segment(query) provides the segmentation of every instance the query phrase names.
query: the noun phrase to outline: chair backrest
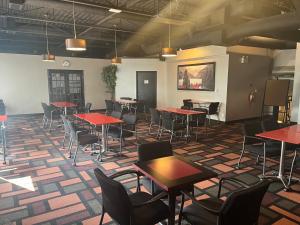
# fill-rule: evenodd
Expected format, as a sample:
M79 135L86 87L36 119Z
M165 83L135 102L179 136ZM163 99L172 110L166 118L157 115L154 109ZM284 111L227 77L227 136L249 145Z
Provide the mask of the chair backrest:
M259 133L263 132L263 131L260 121L250 121L252 122L247 122L242 125L243 130L243 134L246 136L254 136Z
M170 141L160 141L162 142L157 142L147 143L139 145L138 150L138 160L141 161L145 161L152 160L158 158L164 157L171 156L173 155L172 146L169 142Z
M122 112L118 111L112 111L111 115L109 115L115 118L120 119L122 118Z
M209 105L209 107L208 114L213 115L218 113L219 109L219 104L221 103L217 102L211 102Z
M279 124L273 119L267 119L269 120L264 120L261 122L262 128L265 131L270 131L275 130L280 128Z
M44 113L44 115L48 118L52 117L51 116L51 113L52 107L43 102L41 103Z
M160 113L157 109L153 108L148 109L150 110L151 123L155 124L159 124L160 122Z
M183 102L183 107L181 108L188 109L192 109L193 107L193 103L191 101L193 100L189 99L184 99Z
M97 167L94 171L96 177L101 187L102 193L102 203L105 210L118 224L126 225L130 225L130 217L132 205L131 206L130 200L126 191L124 187L118 182L108 177L98 168Z
M114 102L114 111L118 111L121 112L123 110L122 105L118 102Z
M122 119L125 123L126 130L127 129L133 131L137 130L136 129L137 118L136 114L128 113L129 114L124 114L122 118Z
M0 99L0 115L5 115L6 113L6 108L4 103L2 99Z
M89 113L92 105L92 103L88 102L87 104L86 102L85 109L85 113Z
M222 207L220 216L218 218L218 225L250 225L257 224L260 212L260 208L262 200L269 186L270 181L264 180L248 188L238 190L229 195Z
M161 114L161 125L163 128L168 130L172 130L173 120L174 118L172 113L168 112L166 112L162 111Z
M69 128L71 138L72 138L77 141L77 138L76 131L71 121L67 119L65 120L68 130Z
M113 111L114 107L114 102L111 100L105 100L106 107L106 111Z

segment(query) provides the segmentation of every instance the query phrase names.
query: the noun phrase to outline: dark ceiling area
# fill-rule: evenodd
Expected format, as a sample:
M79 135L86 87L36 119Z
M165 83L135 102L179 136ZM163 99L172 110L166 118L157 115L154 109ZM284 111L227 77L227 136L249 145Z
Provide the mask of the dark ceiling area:
M171 47L183 49L209 45L220 45L224 46L239 45L262 47L273 49L288 49L295 48L296 42L300 41L300 0L171 0L74 0L77 36L87 40L87 51L78 53L65 51L65 39L74 37L72 12L73 0L0 0L0 52L5 53L38 54L44 54L46 47L45 26L46 20L48 25L49 45L50 51L58 56L71 56L97 58L111 58L114 54L114 29L117 30L117 43L119 56L128 57L158 57L161 48L168 45L168 27L171 23ZM108 10L112 8L122 10L122 13L113 13Z

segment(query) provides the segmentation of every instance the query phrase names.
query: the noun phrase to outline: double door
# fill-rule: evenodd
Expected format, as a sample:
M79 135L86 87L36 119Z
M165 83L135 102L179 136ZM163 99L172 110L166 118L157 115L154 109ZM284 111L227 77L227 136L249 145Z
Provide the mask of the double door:
M85 104L84 93L84 84L83 71L81 70L54 70L50 69L48 72L49 97L49 102L59 102L63 101L70 102L77 104L79 106L84 106Z

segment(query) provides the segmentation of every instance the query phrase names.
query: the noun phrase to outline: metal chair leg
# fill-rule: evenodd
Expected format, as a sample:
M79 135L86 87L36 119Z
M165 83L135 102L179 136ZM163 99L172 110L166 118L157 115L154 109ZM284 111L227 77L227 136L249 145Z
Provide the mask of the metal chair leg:
M105 211L104 207L102 205L102 212L99 225L102 225L103 223L103 222Z
M265 142L264 144L264 151L263 155L264 153L263 160L263 175L262 173L263 177L265 176L265 172L266 160L266 153Z
M240 157L239 158L238 162L236 166L236 169L240 169L240 163L244 153L245 149L245 136L244 138L243 145Z
M77 146L74 156L73 161L73 166L76 166L76 159L78 151L80 147L80 146L78 143Z
M297 150L295 150L294 155L292 162L289 176L288 181L288 185L286 186L290 186L292 175L295 162L297 155Z

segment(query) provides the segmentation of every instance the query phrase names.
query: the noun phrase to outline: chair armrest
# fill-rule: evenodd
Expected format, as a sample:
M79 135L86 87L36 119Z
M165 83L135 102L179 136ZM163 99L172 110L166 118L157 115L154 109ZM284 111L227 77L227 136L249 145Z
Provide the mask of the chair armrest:
M192 200L193 204L197 205L197 206L202 208L213 214L217 215L220 214L221 210L221 208L217 210L217 209L210 208L210 207L202 203L200 202L202 201L199 201L192 195L186 191L182 191L181 193L186 196Z
M247 188L250 186L245 183L234 178L229 178L223 177L225 178L221 178L219 182L218 194L218 198L220 198L221 191L222 187L222 185L225 181L234 183L240 185L242 187Z
M165 192L161 192L161 193L157 195L151 199L145 202L137 204L134 204L133 207L139 207L153 203L157 201L159 201L163 198L169 195Z
M121 176L129 174L136 174L137 178L137 187L136 191L138 192L141 191L140 186L140 176L142 176L142 173L138 172L140 171L132 170L123 170L125 171L120 171L110 176L108 176L112 179L114 179Z

